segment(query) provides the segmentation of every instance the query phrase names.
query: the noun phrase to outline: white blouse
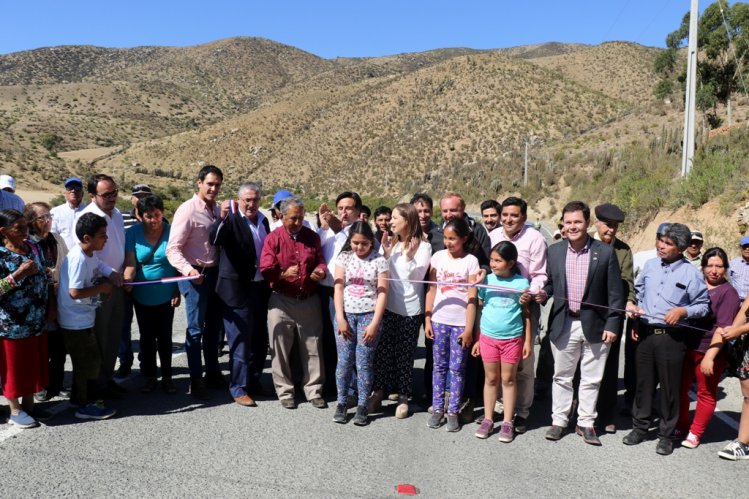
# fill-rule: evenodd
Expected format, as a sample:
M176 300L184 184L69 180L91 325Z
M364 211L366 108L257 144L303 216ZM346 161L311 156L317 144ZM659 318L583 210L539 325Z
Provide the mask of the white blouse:
M413 259L408 260L405 254L403 243L399 242L394 246L388 261L391 279L427 280L427 271L429 267L432 252L431 245L425 241L421 241ZM389 285L387 305L387 310L402 316L412 317L424 312L425 284L405 282L400 280L392 280Z

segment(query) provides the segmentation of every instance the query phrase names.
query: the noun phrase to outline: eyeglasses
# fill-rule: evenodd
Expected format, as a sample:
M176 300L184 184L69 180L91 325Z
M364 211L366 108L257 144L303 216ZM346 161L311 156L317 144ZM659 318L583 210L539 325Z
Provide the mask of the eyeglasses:
M66 187L66 191L71 192L82 192L82 187L78 186L73 186L71 187Z
M116 189L113 191L102 193L98 193L95 195L106 199L112 199L117 197L118 195L118 190Z
M46 215L43 215L35 217L35 220L49 221L53 219L53 215L49 214L44 214Z

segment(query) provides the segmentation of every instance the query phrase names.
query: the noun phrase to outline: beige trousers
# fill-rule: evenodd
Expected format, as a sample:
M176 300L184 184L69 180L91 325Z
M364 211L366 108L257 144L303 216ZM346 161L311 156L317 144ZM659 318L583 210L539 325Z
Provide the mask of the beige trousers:
M302 300L291 298L273 291L269 301L267 322L271 355L272 376L276 392L279 400L294 398L294 382L292 376L292 365L291 353L296 341L300 358L305 396L309 400L322 396L322 387L324 380L323 360L320 353L322 329L322 320L319 299L316 294Z
M553 424L564 428L568 426L573 399L573 380L578 362L580 362L581 377L578 392L578 427L593 427L597 416L596 405L600 386L610 345L603 343L589 343L584 337L581 323L579 319L573 319L568 316L565 321L563 334L551 342L555 366L552 389L552 420Z

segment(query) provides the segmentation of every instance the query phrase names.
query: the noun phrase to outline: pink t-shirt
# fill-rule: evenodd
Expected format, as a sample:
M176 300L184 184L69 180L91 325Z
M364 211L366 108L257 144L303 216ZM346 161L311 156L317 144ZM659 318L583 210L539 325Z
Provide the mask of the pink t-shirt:
M469 288L464 286L438 285L432 313L432 322L453 326L465 326L466 318L467 297ZM454 258L450 256L447 250L442 250L435 253L431 259L431 266L436 272L436 278L438 282L457 283L467 283L470 276L478 273L480 269L479 262L475 256L468 254L462 258Z

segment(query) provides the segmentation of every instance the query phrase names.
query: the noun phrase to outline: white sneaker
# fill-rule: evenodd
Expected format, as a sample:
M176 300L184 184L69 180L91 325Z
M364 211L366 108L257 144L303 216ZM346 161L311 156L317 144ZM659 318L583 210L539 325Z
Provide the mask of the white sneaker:
M395 415L396 419L403 419L409 417L409 406L407 397L399 397L399 402L396 408Z

